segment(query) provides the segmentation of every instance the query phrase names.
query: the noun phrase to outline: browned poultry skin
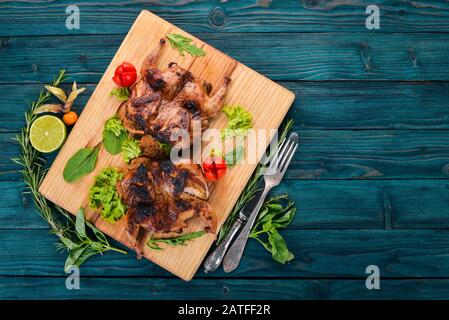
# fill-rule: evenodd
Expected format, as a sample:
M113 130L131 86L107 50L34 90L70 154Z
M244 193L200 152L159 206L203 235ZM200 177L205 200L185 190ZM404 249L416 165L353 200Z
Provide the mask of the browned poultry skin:
M150 134L160 141L181 147L188 147L194 138L193 121L198 120L202 131L210 125L208 119L214 116L222 109L225 95L231 79L226 77L222 86L217 90L213 96L209 96L212 88L210 83L195 77L189 72L172 61L166 69L161 70L157 68L156 63L160 55L161 49L165 43L165 39L161 39L158 45L145 59L141 69L141 79L132 89L131 97L124 105L119 112L126 128L132 133L136 135Z
M209 126L209 118L213 117L221 110L230 79L226 77L222 86L211 96L211 84L196 77L172 61L164 70L158 69L156 63L165 42L162 38L158 45L145 59L140 72L141 78L131 89L130 98L119 108L119 115L128 131L133 135L141 139L140 144L144 157L135 159L123 169L124 175L123 180L117 183L117 189L128 210L126 216L126 232L131 244L141 256L142 230L150 231L152 238L163 238L179 236L186 229L188 220L198 216L204 224L204 230L215 234L217 226L217 217L207 201L209 194L208 186L201 168L195 164L174 164L168 160L164 160L158 141L188 148L194 138L193 129L193 122L198 120L202 131Z
M204 223L206 232L216 232L217 220L215 214L207 201L202 199L207 199L209 193L206 182L200 168L196 165L179 164L175 165L168 160L157 162L141 157L134 160L124 168L124 177L117 185L117 190L128 209L126 217L126 232L131 244L140 255L139 231L141 227L150 232L153 236L162 237L168 234L175 234L180 235L187 226L187 220L199 216Z

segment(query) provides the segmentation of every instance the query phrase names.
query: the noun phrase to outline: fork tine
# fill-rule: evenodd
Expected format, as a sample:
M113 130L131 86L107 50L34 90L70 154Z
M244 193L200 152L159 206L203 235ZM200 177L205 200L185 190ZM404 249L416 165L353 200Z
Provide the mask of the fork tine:
M287 141L287 139L284 139L281 144L277 148L275 153L269 164L269 167L272 168L273 168L274 163L279 159L279 155L282 148L283 148Z
M271 162L273 163L269 165L273 170L277 170L279 166L280 161L282 160L285 154L286 150L290 147L292 141L288 140L283 144L282 148L279 148L277 154L275 155L276 157L275 161Z
M293 149L287 156L284 160L281 167L280 168L281 174L283 175L287 169L289 165L289 164L293 157L298 146L298 142L296 142L295 144L294 142L294 147Z
M285 153L283 157L280 162L279 167L279 171L281 171L288 158L290 154L292 149L294 149L294 147L298 144L294 141L293 140L288 149Z

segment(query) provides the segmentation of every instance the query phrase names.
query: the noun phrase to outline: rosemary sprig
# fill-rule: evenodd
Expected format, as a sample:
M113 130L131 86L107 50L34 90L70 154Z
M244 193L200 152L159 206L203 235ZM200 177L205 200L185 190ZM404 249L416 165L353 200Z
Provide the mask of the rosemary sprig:
M95 254L102 253L111 250L127 254L125 251L112 247L109 243L104 234L93 225L84 220L84 215L82 210L78 213L76 221L72 215L62 208L56 205L51 205L39 191L39 188L46 174L45 161L40 155L40 153L33 148L30 141L29 134L32 122L37 118L35 111L47 102L51 95L49 91L42 90L37 100L31 103L30 107L25 113L25 125L19 134L14 139L20 146L20 156L11 160L21 167L20 172L26 185L27 191L31 196L38 213L49 225L51 233L55 234L59 239L58 248L69 251L68 257L66 261L65 270L72 266L80 266L86 259ZM51 84L52 87L57 87L68 78L64 70L60 70L58 75L56 76ZM55 211L59 212L61 216L55 215Z
M226 220L221 228L218 236L217 243L221 241L227 233L237 217L238 213L243 207L247 203L253 199L253 198L259 190L257 187L260 180L262 176L267 168L267 165L276 152L278 148L286 138L287 135L293 126L294 122L291 118L285 124L279 137L276 145L270 153L266 158L266 164L259 163L250 179L236 203L234 207Z
M163 239L156 239L150 238L147 242L147 246L152 249L157 250L164 250L157 244L160 243L165 243L169 245L174 246L185 245L186 241L194 239L200 237L205 234L205 231L197 231L199 232L194 232L183 235L178 237Z

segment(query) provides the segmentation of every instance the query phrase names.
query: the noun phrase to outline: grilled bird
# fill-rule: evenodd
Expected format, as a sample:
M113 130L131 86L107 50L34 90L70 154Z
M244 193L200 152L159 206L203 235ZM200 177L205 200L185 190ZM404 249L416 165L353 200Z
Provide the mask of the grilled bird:
M216 232L217 222L216 215L207 201L209 194L207 183L199 166L195 164L173 164L170 160L152 161L144 157L140 157L133 160L124 170L124 176L122 180L117 182L117 190L123 202L127 205L126 224L126 232L131 244L140 255L140 245L139 241L141 228L150 232L154 238L159 238L179 236L187 226L187 221L194 217L200 217L204 224L204 230L212 233Z
M210 95L212 88L211 84L204 80L193 76L191 72L181 67L176 62L171 62L166 69L161 70L155 66L165 41L161 39L158 45L145 59L140 72L142 79L132 88L130 98L121 107L119 113L128 131L138 136L150 134L160 141L166 143L180 147L188 147L194 138L193 121L198 121L202 131L209 126L209 119L217 114L223 106L223 101L230 81L229 77L225 77L223 84L211 97Z

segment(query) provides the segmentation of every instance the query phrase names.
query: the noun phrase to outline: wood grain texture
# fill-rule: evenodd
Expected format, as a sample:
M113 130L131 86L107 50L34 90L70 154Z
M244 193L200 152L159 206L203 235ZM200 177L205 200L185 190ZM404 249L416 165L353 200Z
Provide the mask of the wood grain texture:
M200 39L246 65L274 80L396 80L409 80L413 81L434 80L449 81L449 34L441 33L381 34L377 33L361 34L345 34L335 33L309 34L293 33L283 34L263 33L257 36L247 33L225 34L201 34L196 35ZM87 35L83 36L12 37L7 40L0 51L0 58L4 63L3 71L0 75L0 84L40 82L44 79L50 79L62 66L68 70L76 81L95 83L99 81L110 61L123 39L123 35Z
M432 130L431 132L423 130L300 130L301 143L286 174L286 179L390 179L394 178L405 179L428 178L444 179L449 176L449 136L446 130ZM11 143L13 133L0 134L0 150L5 156L0 158L0 180L16 180L20 177L17 172L18 166L9 160L18 154L18 146Z
M188 299L262 300L337 299L426 299L449 299L448 287L449 279L416 279L382 280L382 290L367 290L365 286L365 279L356 280L336 279L286 279L223 279L197 280L187 283L178 280L143 278L82 278L81 283L82 290L67 290L64 285L65 278L51 277L0 277L0 299L119 299L184 300Z
M381 29L369 31L364 27L366 6L373 3L365 0L271 1L134 1L110 0L101 2L77 1L81 11L81 30L67 30L65 9L71 0L45 2L5 1L0 3L0 57L3 63L0 75L1 116L0 133L0 240L0 298L57 298L193 299L197 298L236 299L333 299L390 299L425 298L448 299L449 276L447 272L449 209L445 164L449 160L443 129L448 129L447 104L448 98L449 6L446 1L432 0L377 0L381 13ZM280 84L295 92L297 99L289 114L296 120L296 128L307 140L295 157L295 165L287 172L288 179L274 192L288 192L296 202L300 212L285 235L297 256L295 263L284 266L275 265L257 243L251 240L237 274L212 273L185 284L151 262L111 253L91 259L82 269L82 291L65 291L64 256L57 253L53 245L56 238L45 231L45 224L34 211L18 180L17 168L8 160L19 151L8 139L21 128L27 100L35 98L41 86L23 84L48 82L61 66L66 68L77 82L90 83L86 94L81 95L75 108L80 111L112 58L137 14L144 8L149 9L252 67L274 79L288 81ZM381 264L381 290L365 290L363 270L373 260ZM36 248L31 252L24 246L26 242ZM377 169L382 175L371 175Z
M295 230L287 229L283 234L289 248L295 255L295 259L290 263L282 265L272 260L269 254L254 240L249 240L247 249L238 269L231 274L226 274L221 269L211 274L204 274L202 268L197 271L193 284L200 278L287 278L355 278L366 279L365 267L373 264L380 267L382 279L402 277L430 277L449 278L449 230L374 230L370 229L352 230ZM40 230L6 230L2 230L2 239L0 249L7 253L0 256L0 276L65 276L63 269L66 255L55 253L55 237ZM88 277L173 277L165 270L146 260L137 260L131 251L128 255L109 252L102 256L94 257L84 264L80 275ZM33 242L33 250L28 246Z
M46 198L74 214L81 207L87 207L88 199L88 191L96 174L103 168L110 166L117 167L124 164L120 156L110 156L102 147L99 153L96 170L76 183L66 183L61 174L69 158L80 148L97 145L102 139L103 126L107 119L116 113L121 102L108 94L114 86L111 78L117 65L123 61L133 61L138 69L146 54L156 47L160 38L169 33L183 33L183 31L147 11L143 11L134 23L88 102L62 149L54 161L39 190ZM171 61L176 61L197 76L206 79L216 88L220 86L227 75L232 81L225 99L226 104L242 104L253 114L253 129L277 129L285 116L294 99L294 94L206 44L194 38L195 42L208 53L202 58L181 57L176 50L165 46L158 62L159 67L164 66ZM183 247L167 247L160 251L151 250L142 242L143 256L160 265L185 280L190 280L196 271L214 240L214 234L207 234ZM208 201L216 213L218 220L218 227L222 224L231 210L255 168L255 164L243 164L231 169L224 178L215 183ZM89 210L86 215L101 230L115 239L131 247L126 231L124 218L112 225L93 212ZM221 113L211 121L211 128L223 128L226 124L226 117ZM270 140L260 143L256 157L260 158ZM191 223L190 229L196 230L200 229L201 224L197 221Z
M70 30L64 27L66 18L65 8L74 3L66 0L62 1L43 3L7 1L2 2L0 6L1 36L30 35L94 34L126 33L135 17L143 9L147 9L190 32L213 32L217 33L238 32L363 32L371 32L364 27L367 16L364 9L373 2L368 0L341 1L337 0L316 1L296 0L257 1L251 0L227 1L210 0L204 1L178 1L157 0L142 2L115 0L96 2L86 0L76 1L81 13L80 30ZM398 32L449 32L449 6L446 2L435 0L404 1L382 0L375 2L379 7L381 14L381 28L375 32L385 33Z
M449 129L449 118L447 114L447 101L449 101L449 82L385 82L369 81L362 83L355 81L341 81L317 82L305 81L303 82L278 82L296 94L296 98L287 116L295 120L295 130L318 129L360 129L398 129L402 130L409 129L429 130L436 129ZM0 132L17 132L23 125L23 115L31 98L37 96L42 87L39 83L25 86L11 85L0 85L0 94L4 108L0 110ZM73 108L76 112L80 112L95 88L96 84L88 84L78 83L88 89L78 97Z
M424 179L426 180L413 179L409 180L377 180L373 181L361 180L310 180L306 181L298 180L283 181L280 186L275 189L272 194L289 194L291 200L295 201L299 213L288 228L293 230L308 229L322 230L333 229L382 229L386 227L404 229L449 228L449 216L447 212L449 204L449 183L445 180ZM47 229L47 225L35 212L29 196L23 193L24 189L23 183L16 181L0 181L0 229L6 230L23 229Z

